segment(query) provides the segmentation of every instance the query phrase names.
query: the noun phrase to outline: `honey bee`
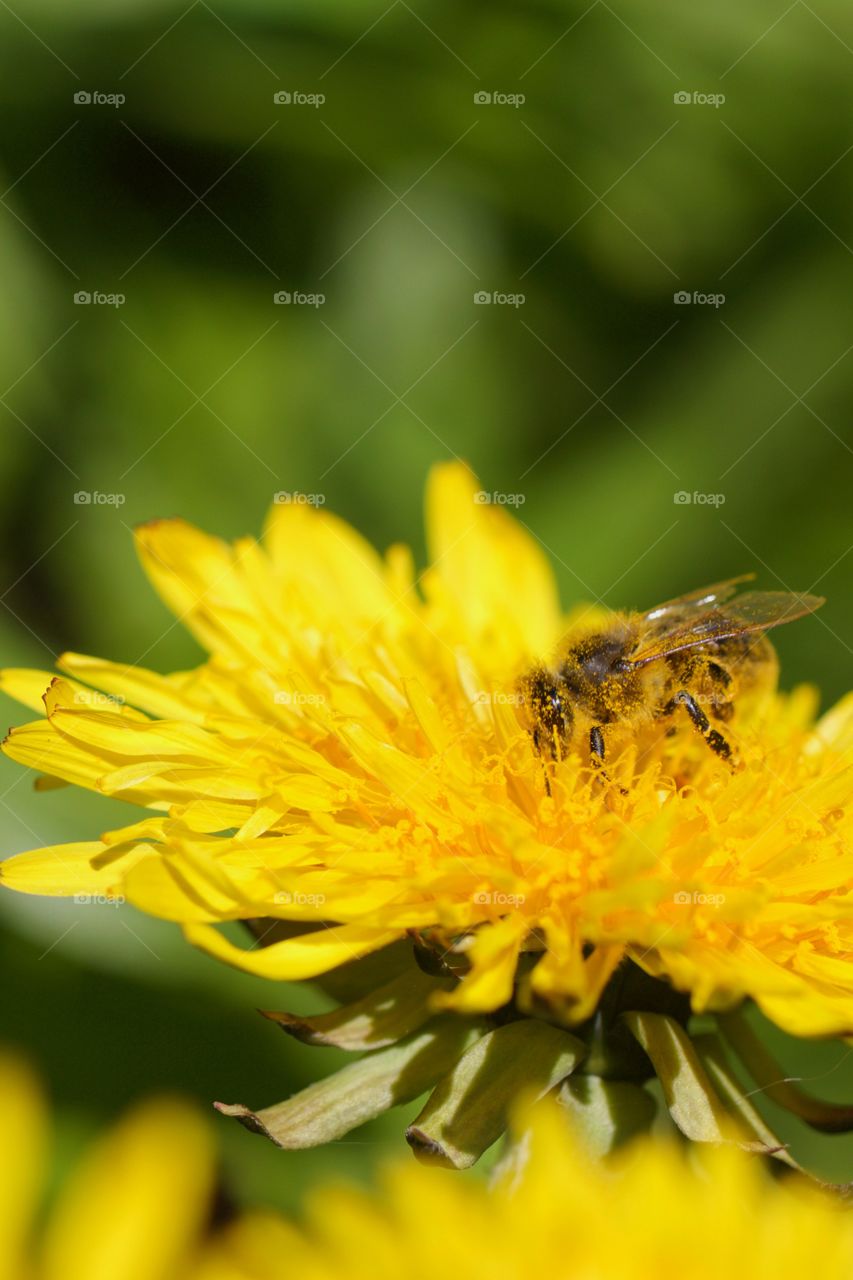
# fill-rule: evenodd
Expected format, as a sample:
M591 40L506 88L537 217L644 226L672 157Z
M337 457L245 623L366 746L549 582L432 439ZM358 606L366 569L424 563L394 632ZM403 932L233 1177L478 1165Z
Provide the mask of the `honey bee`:
M667 721L682 709L708 747L726 762L733 763L732 747L719 726L733 718L736 699L776 679L776 655L765 631L815 611L825 602L822 597L774 591L738 591L741 584L755 577L749 574L691 592L641 613L616 613L605 627L567 639L554 664L533 666L519 681L518 690L536 752L560 761L577 740L587 739L591 764L603 772L607 726L619 726L632 730L652 721Z

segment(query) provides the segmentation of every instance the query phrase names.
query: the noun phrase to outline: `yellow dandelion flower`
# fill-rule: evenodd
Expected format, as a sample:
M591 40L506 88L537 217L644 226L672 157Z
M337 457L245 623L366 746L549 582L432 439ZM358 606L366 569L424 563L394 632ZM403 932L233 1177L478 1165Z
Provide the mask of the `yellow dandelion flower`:
M610 623L602 609L561 613L550 566L534 538L505 510L482 501L468 469L452 464L435 470L426 495L430 567L417 577L409 551L396 546L383 558L333 514L298 503L274 505L262 542L244 538L231 546L176 519L144 525L137 536L142 562L157 591L210 655L194 670L166 675L73 653L60 658L60 674L7 669L1 687L46 716L11 731L3 750L54 786L59 779L144 806L151 816L93 839L20 854L0 868L5 885L29 893L120 895L147 912L178 922L194 945L248 971L278 980L320 979L342 1009L313 1019L271 1015L301 1038L368 1052L339 1084L334 1108L325 1093L263 1113L229 1109L287 1146L333 1137L391 1105L435 1086L431 1111L409 1133L413 1144L461 1164L505 1123L505 1103L523 1076L545 1092L579 1067L589 1076L640 1078L654 1067L668 1089L691 1010L725 1018L729 1042L767 1084L767 1061L735 1010L747 998L795 1036L853 1034L853 696L816 721L814 691L755 690L723 725L735 757L727 763L701 708L664 724L654 716L608 727L606 772L568 740L533 744L530 676L566 636L585 638ZM492 1076L493 1119L475 1139L454 1128L459 1094ZM851 1119L800 1098L795 1105L823 1127L840 1128ZM234 919L249 922L256 940L241 948L217 927ZM696 1062L689 1073L709 1098L709 1064ZM763 670L772 675L772 651L762 638Z
M443 1179L413 1165L388 1169L379 1195L326 1187L310 1196L306 1227L297 1231L273 1216L249 1215L224 1234L194 1280L280 1280L293 1275L312 1280L394 1280L402 1274L414 1280L431 1280L447 1271L450 1250L453 1273L474 1280L519 1280L542 1275L558 1280L721 1280L801 1280L819 1260L824 1280L847 1280L853 1267L853 1222L848 1205L796 1177L780 1184L767 1176L760 1164L728 1148L702 1153L703 1159L688 1161L676 1145L640 1140L607 1166L594 1162L553 1114L535 1114L525 1133L523 1163L506 1171L490 1190L480 1182Z
M211 1212L214 1154L208 1128L194 1111L178 1100L158 1099L140 1104L107 1133L100 1137L63 1184L45 1222L40 1204L49 1162L48 1116L43 1097L29 1069L7 1054L0 1056L0 1126L4 1154L0 1164L0 1279L5 1280L125 1280L184 1280L199 1254Z

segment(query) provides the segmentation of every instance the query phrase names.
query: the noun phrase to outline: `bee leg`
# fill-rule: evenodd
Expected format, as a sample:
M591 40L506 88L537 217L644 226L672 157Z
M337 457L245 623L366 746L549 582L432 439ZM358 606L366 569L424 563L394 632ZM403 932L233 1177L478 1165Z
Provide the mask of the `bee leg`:
M669 706L673 711L678 704L684 706L690 717L695 727L702 736L709 747L724 760L731 761L732 749L726 738L717 730L711 727L708 718L687 690L682 689L675 696Z
M558 761L561 757L558 747L560 739L556 731L552 729L551 733L544 731L541 725L537 724L532 728L531 737L535 753L540 757L544 783L547 795L550 797L552 793L548 765L548 757L552 762ZM547 749L547 758L545 753Z
M706 668L707 674L712 684L713 691L710 703L709 714L714 719L728 722L733 716L735 709L730 697L731 675L717 663L711 661Z
M589 739L590 757L593 767L598 771L601 778L607 785L615 785L604 768L605 744L603 731L600 726L593 726L590 730ZM623 796L628 794L626 789L619 785L618 789Z
M535 752L541 756L541 736L538 724L532 731L532 739ZM551 787L546 764L543 758L542 763L543 776L545 783L546 792L549 797L551 796Z

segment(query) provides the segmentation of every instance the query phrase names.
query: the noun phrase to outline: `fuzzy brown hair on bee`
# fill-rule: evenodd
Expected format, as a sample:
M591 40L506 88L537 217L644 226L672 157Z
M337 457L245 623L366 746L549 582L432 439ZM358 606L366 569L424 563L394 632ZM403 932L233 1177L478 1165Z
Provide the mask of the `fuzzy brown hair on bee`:
M745 575L677 597L644 613L614 614L611 621L591 632L571 635L560 648L553 664L535 666L522 676L518 688L535 751L559 762L579 740L587 739L591 763L600 769L604 763L606 734L610 725L635 730L645 723L668 720L683 711L709 748L731 764L733 749L721 728L733 715L737 701L761 685L774 683L776 668L775 652L764 631L813 612L825 602L821 597L783 592L737 591L752 575Z

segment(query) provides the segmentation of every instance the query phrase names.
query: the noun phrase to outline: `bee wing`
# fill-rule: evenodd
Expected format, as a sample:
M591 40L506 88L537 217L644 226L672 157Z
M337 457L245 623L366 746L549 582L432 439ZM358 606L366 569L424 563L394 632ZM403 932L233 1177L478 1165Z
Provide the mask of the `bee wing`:
M755 579L755 573L749 573L698 589L658 605L644 614L644 618L649 622L667 619L669 615L678 614L680 618L694 610L704 612L710 608L728 599L734 594L741 583Z
M641 647L628 658L632 667L638 667L680 651L713 643L732 637L763 631L809 614L825 603L824 598L807 594L800 596L793 593L754 591L742 594L723 610L714 607L707 609L697 617L685 621L683 613L673 620L672 628L656 635L649 641L640 640Z

